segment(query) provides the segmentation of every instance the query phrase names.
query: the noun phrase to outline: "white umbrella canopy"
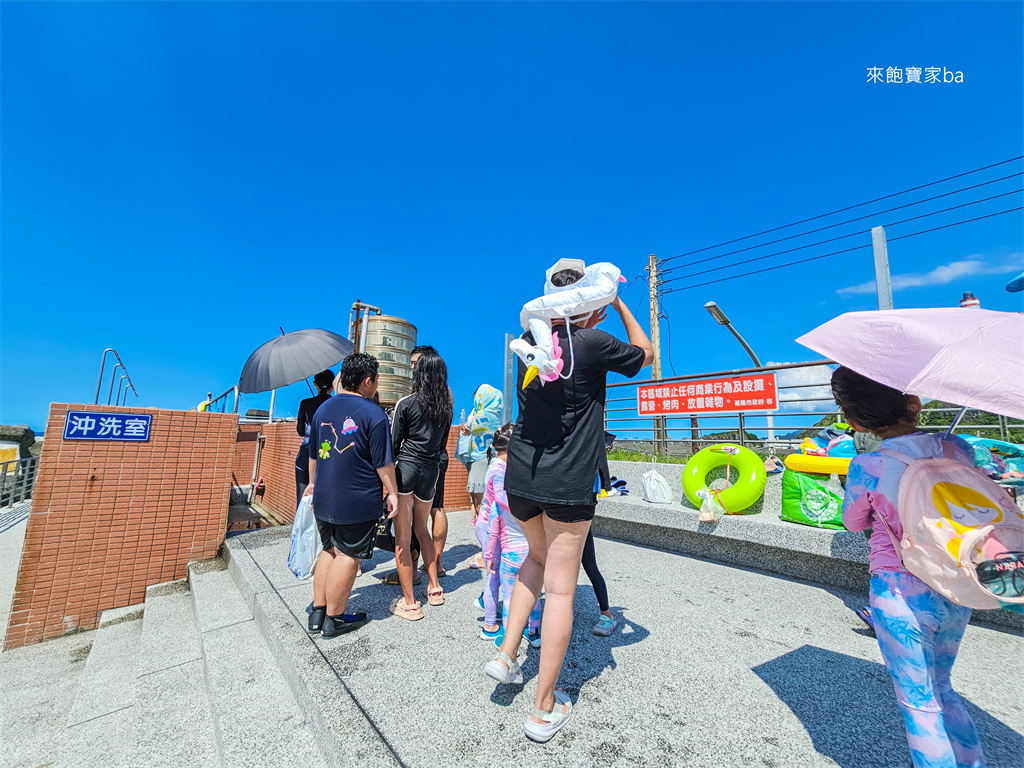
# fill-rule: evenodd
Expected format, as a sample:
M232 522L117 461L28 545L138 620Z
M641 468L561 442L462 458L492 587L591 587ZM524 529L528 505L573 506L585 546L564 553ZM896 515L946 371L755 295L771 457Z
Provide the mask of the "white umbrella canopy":
M856 312L843 314L799 338L797 342L869 378L907 393L1016 418L1024 419L1024 314L954 307Z
M355 345L347 339L333 332L321 329L302 329L278 336L260 346L252 353L242 369L239 381L239 388L242 393L257 393L282 388L320 372L337 364L355 350Z

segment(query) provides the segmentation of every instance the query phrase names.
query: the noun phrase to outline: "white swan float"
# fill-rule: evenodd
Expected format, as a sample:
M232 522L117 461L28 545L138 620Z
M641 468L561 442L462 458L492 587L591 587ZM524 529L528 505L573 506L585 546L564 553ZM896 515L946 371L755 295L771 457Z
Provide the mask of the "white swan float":
M519 319L524 331L530 331L534 341L532 345L520 338L510 342L510 347L527 367L522 386L524 390L535 378L539 378L542 385L560 378L565 379L571 377L574 364L571 335L569 339L570 366L563 374L564 364L561 348L556 335L552 333L552 319L581 322L615 299L620 283L624 281L618 268L611 263L601 262L587 267L582 259L561 259L547 270L544 295L524 305ZM582 279L570 285L559 287L550 282L553 275L565 269L574 269L583 273Z

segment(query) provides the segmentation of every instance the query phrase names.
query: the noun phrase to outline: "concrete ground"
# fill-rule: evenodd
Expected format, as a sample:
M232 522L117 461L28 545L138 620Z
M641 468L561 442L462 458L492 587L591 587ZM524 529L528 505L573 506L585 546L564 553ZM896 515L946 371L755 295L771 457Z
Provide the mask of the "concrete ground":
M596 551L621 628L609 639L590 633L598 614L595 596L581 571L573 636L560 683L576 704L572 720L552 742L542 746L526 741L521 728L533 704L538 651L530 651L524 666L527 682L523 687L497 685L482 673L495 648L478 637L479 611L473 604L481 588L481 573L464 567L477 549L466 512L451 516L444 607L424 606L427 618L414 624L389 616L386 606L399 592L374 578L393 568L393 560L379 552L356 582L350 610L367 610L372 621L352 635L316 641L338 676L337 696L345 696L343 682L399 760L405 766L746 766L871 768L909 765L902 720L876 643L849 608L864 603L861 595L797 582L759 572L600 539ZM1024 766L1024 704L1019 695L1024 673L1024 637L972 625L967 632L953 678L980 730L990 766ZM298 583L286 569L287 538L250 551L300 626L311 599L311 585Z
M0 647L1 649L8 624L15 590L16 582L31 503L30 499L11 506L0 508Z
M374 763L418 768L430 766L641 766L906 768L909 762L902 722L876 643L849 608L863 603L863 595L793 581L765 573L598 538L597 554L621 628L609 639L590 633L598 613L592 589L581 572L573 635L560 683L576 704L572 720L549 744L539 746L525 739L521 728L533 704L538 651L524 651L526 686L499 686L482 673L495 648L478 637L481 573L465 566L478 549L467 513L454 513L447 553L446 605L426 610L426 619L412 624L388 615L387 605L399 592L376 579L394 566L391 557L379 552L357 579L350 610L367 610L372 621L355 633L332 639L314 639L329 663L323 667L327 705L361 722L336 731L345 749L394 756ZM71 720L90 647L103 630L64 637L0 654L0 767L36 768L52 759L57 766L86 764L54 752ZM1023 637L991 628L968 626L953 681L976 720L991 768L1020 768L1024 764ZM257 532L237 537L275 589L266 595L289 607L282 621L234 623L239 632L264 633L268 646L286 653L292 636L304 631L312 584L297 582L286 567L288 537L264 538ZM211 693L226 690L220 679L252 675L245 658L227 647L221 660L205 657ZM199 622L212 610L215 621L229 622L221 601L235 589L228 572L218 571L225 584L204 597L193 583ZM244 736L274 751L274 723L249 721ZM138 710L137 734L158 728L157 715ZM109 733L89 731L96 745L125 738L114 726ZM8 540L0 533L3 568L9 571ZM199 742L197 734L183 727L176 737ZM292 700L283 680L280 697Z

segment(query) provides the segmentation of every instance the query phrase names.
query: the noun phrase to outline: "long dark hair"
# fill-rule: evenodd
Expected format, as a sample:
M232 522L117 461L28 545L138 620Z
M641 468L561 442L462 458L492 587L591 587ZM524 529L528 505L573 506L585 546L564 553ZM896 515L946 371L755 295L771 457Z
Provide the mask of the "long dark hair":
M421 354L413 371L413 391L429 420L440 427L452 423L453 405L448 386L446 364L439 354L427 351Z
M877 435L878 431L884 432L896 427L911 427L917 425L919 415L910 409L908 396L898 390L870 379L845 367L839 367L833 372L831 380L833 396L847 418L864 428Z

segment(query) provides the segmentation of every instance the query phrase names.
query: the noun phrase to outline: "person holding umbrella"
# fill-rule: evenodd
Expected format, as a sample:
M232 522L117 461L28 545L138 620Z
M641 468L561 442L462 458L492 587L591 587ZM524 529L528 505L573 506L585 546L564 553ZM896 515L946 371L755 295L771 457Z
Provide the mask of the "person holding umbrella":
M873 381L842 366L832 376L832 392L848 423L858 432L870 432L883 440L879 451L858 455L850 464L843 507L843 523L849 531L870 529L870 595L871 619L883 658L891 676L905 724L914 767L985 766L984 756L977 730L960 697L951 688L950 673L972 610L952 602L905 569L887 530L902 539L903 532L898 511L899 484L908 465L882 451L895 451L915 459L943 457L943 442L949 442L955 459L974 468L973 449L959 437L922 433L916 428L921 411L921 399Z
M309 482L309 441L310 427L315 413L321 404L331 397L334 380L334 373L328 369L314 375L314 383L317 389L317 394L313 397L304 399L300 402L299 413L296 422L296 429L302 440L295 462L296 488L297 506L300 501Z
M904 535L899 513L899 486L909 462L943 455L974 470L973 449L949 430L945 436L922 433L917 427L923 396L1024 419L1024 315L978 309L942 308L845 313L796 341L840 363L832 378L833 397L856 432L870 432L883 441L878 452L861 453L851 461L843 507L843 524L853 532L870 528L870 617L903 714L914 767L985 766L985 759L975 725L950 683L950 673L972 610L950 600L906 569L895 543Z

